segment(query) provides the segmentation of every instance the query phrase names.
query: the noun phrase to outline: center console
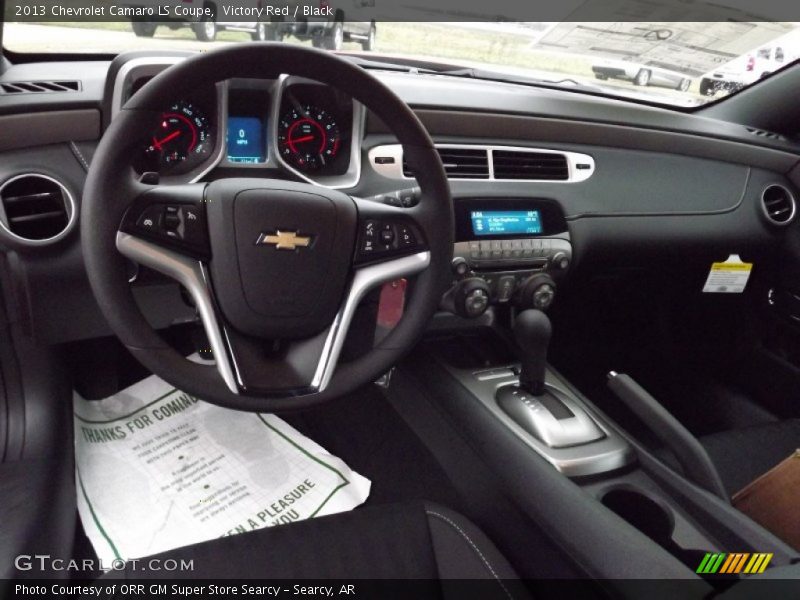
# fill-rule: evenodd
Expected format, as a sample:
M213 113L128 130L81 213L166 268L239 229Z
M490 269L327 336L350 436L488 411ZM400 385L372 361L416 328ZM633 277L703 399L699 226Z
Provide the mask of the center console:
M670 579L695 578L701 583L718 584L711 578L702 583L694 572L707 553L758 551L774 553L774 564L787 565L796 553L740 513L725 500L690 482L645 449L546 362L549 321L543 312L531 308L517 313L512 331L497 320L495 306L483 318L470 321L441 314L419 352L409 358L406 367L443 412L445 422L454 424L513 497L535 521L556 529L556 536L570 543L577 540L602 540L603 555L642 563L634 573L613 560L598 565L598 569L610 568L615 578L647 577ZM428 421L436 417L429 410L420 425L436 440L445 425ZM400 387L398 404L413 414L407 404L420 395L418 390ZM700 587L696 597L708 597L709 589ZM593 561L598 557L588 550L582 559ZM584 546L569 546L572 553L581 552Z
M453 287L443 301L443 308L466 318L478 318L493 304L512 304L522 309L531 308L547 309L554 299L557 281L566 274L572 260L572 248L565 218L557 203L546 199L458 198L455 205L456 242L454 248L453 271Z
M451 286L423 344L405 364L409 378L405 382L401 369L397 405L417 428L429 432L431 448L437 449L446 427L454 426L513 498L537 523L545 524L568 549L609 577L621 580L645 576L657 579L692 579L699 584L696 597L706 597L717 582L697 575L696 569L707 553L748 551L773 552L775 564L787 564L794 555L793 550L734 509L697 466L696 453L677 451L678 471L621 428L546 362L552 327L547 311L573 263L573 248L567 223L557 203L547 199L455 198L456 235ZM632 407L637 417L656 424L657 438L676 439L677 426L667 430L652 400L623 375L610 374L610 392ZM586 541L602 540L602 553L595 552ZM434 411L426 408L426 395L433 396ZM447 451L441 451L442 461L451 460Z
M634 454L628 443L611 427L556 373L547 364L547 351L551 328L550 321L545 313L537 309L527 309L518 314L514 323L514 333L518 362L511 358L503 364L485 368L444 360L444 366L459 383L497 419L512 431L522 441L567 477L579 477L610 472L623 468L634 461Z
M554 301L557 284L566 274L572 261L572 244L563 211L556 202L546 199L458 198L455 202L456 241L452 266L453 280L451 289L441 301L444 310L468 319L478 319L492 307L507 305L514 309L514 333L519 362L492 369L466 369L448 366L453 376L496 416L539 454L568 476L591 475L621 468L633 460L629 446L547 368L547 352L551 329L550 320L544 312Z

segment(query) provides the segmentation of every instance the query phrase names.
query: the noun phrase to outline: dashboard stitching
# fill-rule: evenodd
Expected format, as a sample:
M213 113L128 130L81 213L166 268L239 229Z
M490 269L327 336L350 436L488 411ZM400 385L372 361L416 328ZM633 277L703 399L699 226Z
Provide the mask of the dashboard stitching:
M80 150L77 146L74 141L70 141L69 145L72 152L75 156L85 171L88 172L89 168L89 164Z

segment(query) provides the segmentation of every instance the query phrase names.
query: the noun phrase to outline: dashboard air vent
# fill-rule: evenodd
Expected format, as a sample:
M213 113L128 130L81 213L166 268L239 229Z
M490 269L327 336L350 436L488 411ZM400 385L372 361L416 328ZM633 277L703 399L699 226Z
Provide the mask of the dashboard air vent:
M565 155L557 153L551 153L503 150L493 150L494 179L552 180L569 180L569 165Z
M787 225L794 219L796 212L796 203L792 194L784 186L774 184L767 187L762 194L762 208L767 219L772 223L776 225Z
M777 133L750 127L746 127L746 130L751 134L759 137L776 141L784 141L787 139L785 137Z
M39 81L17 82L4 82L0 83L0 93L9 95L14 94L61 92L71 92L80 91L81 85L79 81L75 80L60 80L56 81Z
M0 224L15 237L29 243L43 243L53 241L67 231L72 222L75 209L73 200L67 189L59 182L47 176L36 174L28 174L15 177L9 180L0 187Z
M437 147L447 175L451 179L489 179L489 168L488 153L486 149ZM413 175L404 159L403 166L403 172L406 177L412 177Z

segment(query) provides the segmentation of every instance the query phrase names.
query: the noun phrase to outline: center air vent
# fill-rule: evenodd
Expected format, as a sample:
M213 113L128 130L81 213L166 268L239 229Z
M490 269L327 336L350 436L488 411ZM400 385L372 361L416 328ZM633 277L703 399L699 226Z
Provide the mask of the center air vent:
M524 151L494 150L493 154L494 179L550 180L561 181L569 179L569 167L566 156L562 154Z
M449 179L494 180L510 182L543 181L570 183L584 182L595 173L595 162L592 156L578 152L500 145L460 144L435 144L440 155ZM399 144L373 146L368 152L370 165L381 176L393 179L406 180L414 177L403 155L403 147Z
M54 241L65 234L74 220L75 206L71 195L61 183L47 176L38 174L27 174L15 177L4 183L0 189L0 223L5 230L26 243L40 244Z
M780 185L774 184L767 187L762 194L762 208L766 217L771 223L782 226L788 224L793 220L796 213L796 204L793 195L784 187Z
M446 147L437 147L447 176L451 179L489 179L489 168L488 153L486 149L463 148ZM413 176L405 160L403 164L403 172L406 177Z
M80 91L80 82L75 80L59 80L57 81L38 81L16 82L4 82L0 83L0 93L7 94L45 93L52 92L69 92Z

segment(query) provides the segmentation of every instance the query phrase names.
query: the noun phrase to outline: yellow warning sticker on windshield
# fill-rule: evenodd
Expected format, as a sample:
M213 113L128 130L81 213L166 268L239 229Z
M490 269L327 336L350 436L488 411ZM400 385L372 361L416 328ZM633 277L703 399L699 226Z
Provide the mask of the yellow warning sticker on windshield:
M742 293L746 286L754 264L743 262L738 255L732 255L724 262L712 263L710 271L702 292L709 293Z

